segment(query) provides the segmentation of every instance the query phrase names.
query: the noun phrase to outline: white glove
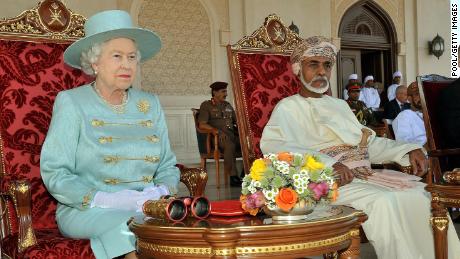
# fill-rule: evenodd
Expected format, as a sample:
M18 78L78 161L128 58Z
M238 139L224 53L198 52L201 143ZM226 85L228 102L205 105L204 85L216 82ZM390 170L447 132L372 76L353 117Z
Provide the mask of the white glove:
M169 195L170 194L169 191L168 187L167 187L164 185L158 185L156 186L150 186L143 189L143 193L154 193L158 192L160 195L160 197L165 195Z
M169 195L169 190L166 186L162 185L158 185L160 186L151 186L147 187L142 191L143 195L140 199L137 200L137 212L141 212L143 204L148 200L157 200L161 197L165 195Z
M133 190L127 189L112 193L100 191L97 191L91 204L91 208L95 207L106 208L110 208L124 210L130 210L134 211L138 210L137 201L143 199L145 193Z

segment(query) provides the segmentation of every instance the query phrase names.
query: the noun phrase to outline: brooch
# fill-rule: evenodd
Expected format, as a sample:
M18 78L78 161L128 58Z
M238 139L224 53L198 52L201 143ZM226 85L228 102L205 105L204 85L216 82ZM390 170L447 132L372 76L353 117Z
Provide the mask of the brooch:
M145 114L149 111L150 107L150 103L146 100L143 99L141 100L137 103L137 107L139 111L144 113Z

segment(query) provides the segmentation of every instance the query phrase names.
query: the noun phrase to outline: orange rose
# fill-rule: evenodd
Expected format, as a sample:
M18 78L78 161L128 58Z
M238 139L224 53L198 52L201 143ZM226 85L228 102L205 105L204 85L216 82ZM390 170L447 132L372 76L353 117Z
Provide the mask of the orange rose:
M337 182L334 182L333 186L332 187L332 194L331 198L332 202L335 202L337 199L339 195L338 190L338 186Z
M295 205L297 203L298 197L297 193L292 189L290 188L281 188L277 196L275 197L275 201L278 207L282 210L286 212L289 212Z
M291 163L293 160L293 156L288 152L281 152L280 154L279 152L277 156L278 160L287 162L287 163L291 164Z

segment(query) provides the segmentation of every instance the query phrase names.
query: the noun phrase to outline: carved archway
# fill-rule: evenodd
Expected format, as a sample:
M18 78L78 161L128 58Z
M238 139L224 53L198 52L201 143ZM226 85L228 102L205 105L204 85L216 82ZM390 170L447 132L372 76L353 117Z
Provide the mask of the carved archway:
M338 73L339 95L343 94L344 82L343 78L348 77L343 73L347 73L352 69L348 66L355 61L361 64L352 64L355 66L352 70L356 73L360 74L360 79L369 74L373 74L377 81L382 82L386 88L391 82L392 78L392 74L397 68L397 38L395 25L386 11L373 1L369 0L364 0L358 2L350 7L341 18L338 34L341 39L341 54L338 60Z

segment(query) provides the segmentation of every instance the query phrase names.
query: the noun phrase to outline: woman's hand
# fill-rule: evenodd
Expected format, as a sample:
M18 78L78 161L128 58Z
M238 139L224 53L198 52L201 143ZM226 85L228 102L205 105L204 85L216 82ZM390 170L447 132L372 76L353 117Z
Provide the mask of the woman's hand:
M335 177L337 181L339 186L341 186L345 185L349 183L353 180L354 176L352 171L346 166L343 164L339 162L337 162L332 166L334 169Z
M138 210L138 206L137 201L143 198L144 193L138 191L127 189L112 193L108 192L98 191L95 195L90 207L109 208L114 209L134 211Z
M409 154L409 158L412 168L412 174L416 175L421 177L427 173L428 165L428 163L425 155L421 149L415 149L417 150L410 151Z

